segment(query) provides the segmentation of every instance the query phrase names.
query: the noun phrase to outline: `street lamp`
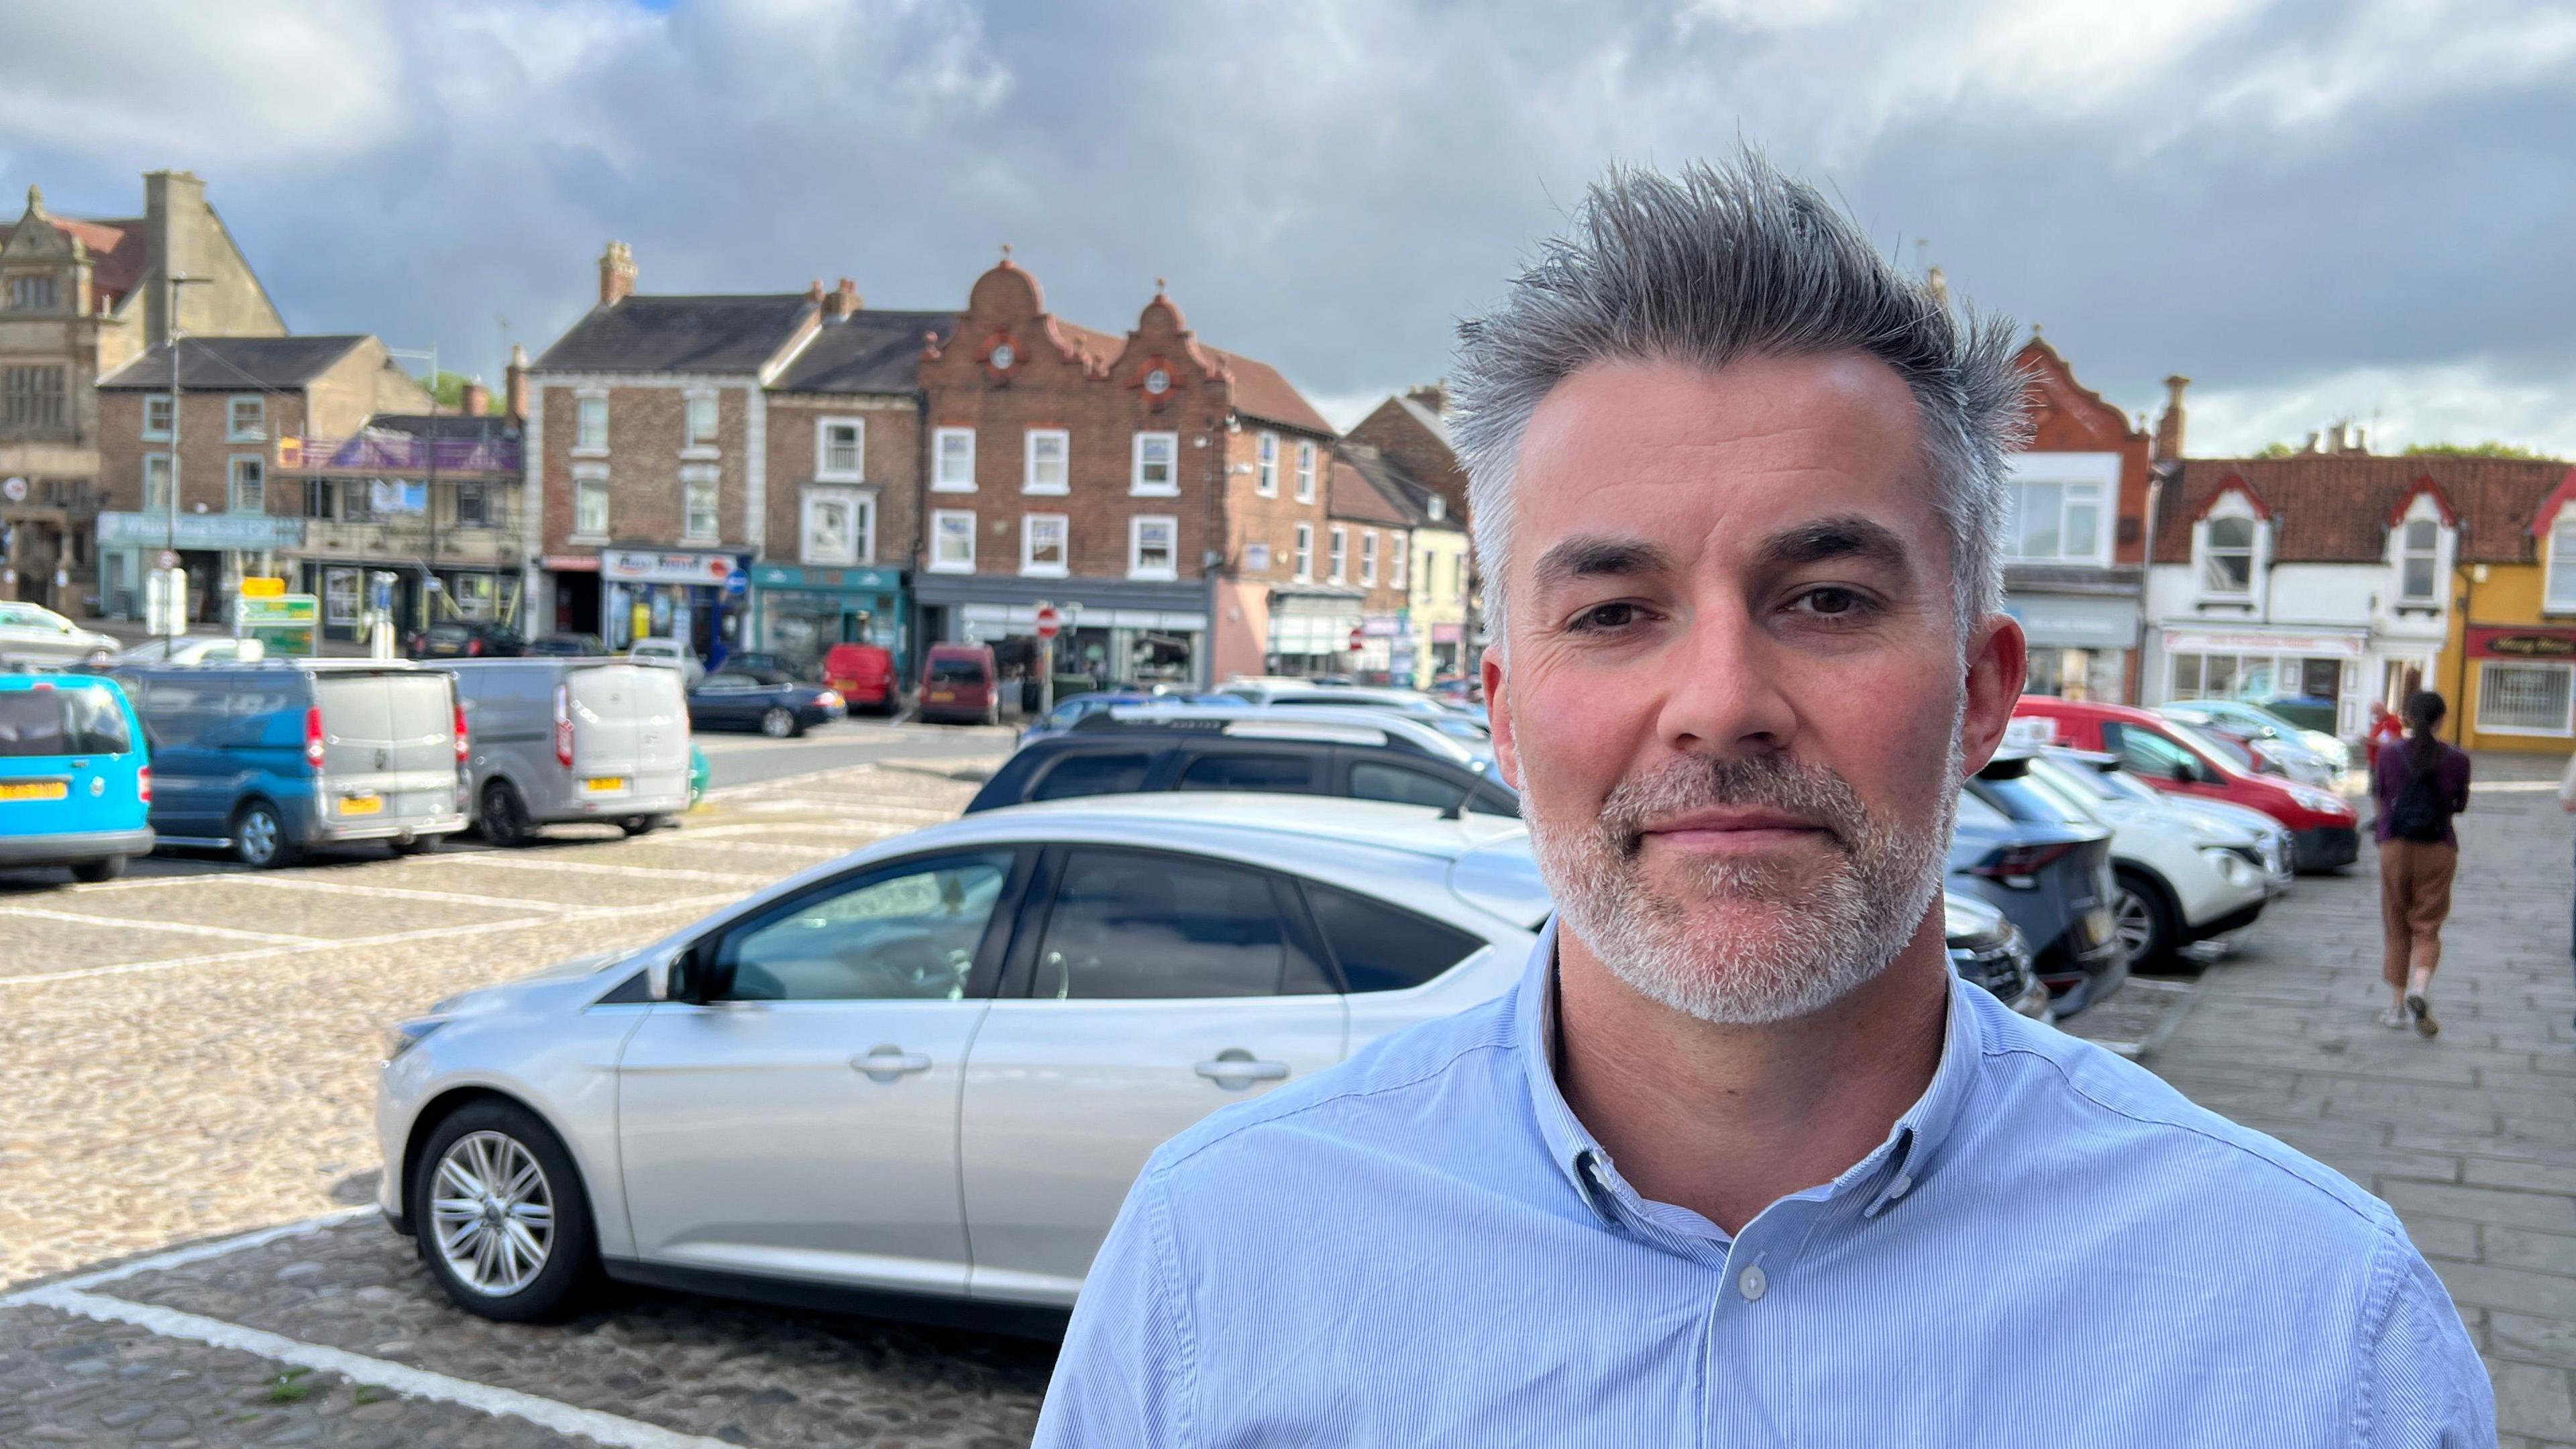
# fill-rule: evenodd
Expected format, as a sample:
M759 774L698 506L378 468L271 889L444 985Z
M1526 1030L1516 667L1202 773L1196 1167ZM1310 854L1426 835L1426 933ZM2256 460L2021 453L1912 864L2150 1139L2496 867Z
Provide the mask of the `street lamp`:
M180 565L175 543L180 507L182 421L184 394L181 368L183 332L180 322L179 290L182 286L208 283L211 279L174 274L167 276L167 310L165 329L169 338L171 415L169 463L166 482L165 545L162 556L170 561L164 577L162 617L173 640L185 631L183 596L185 570Z

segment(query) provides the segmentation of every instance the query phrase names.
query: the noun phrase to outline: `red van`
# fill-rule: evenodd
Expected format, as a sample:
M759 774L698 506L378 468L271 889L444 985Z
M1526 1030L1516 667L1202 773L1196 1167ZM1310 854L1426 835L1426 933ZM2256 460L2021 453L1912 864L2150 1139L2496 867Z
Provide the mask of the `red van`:
M878 645L842 644L829 647L823 658L824 685L840 694L851 711L867 708L891 715L899 704L894 682L894 666L892 652Z
M986 644L934 644L926 651L917 716L922 721L998 724L998 670L993 650Z
M2255 773L2237 746L2139 708L2026 695L2015 705L2015 720L2045 720L2056 744L2119 756L2129 770L2159 790L2185 797L2212 799L2255 809L2281 822L2294 833L2296 868L2302 871L2330 870L2351 864L2358 856L2356 812L2342 797L2320 788Z

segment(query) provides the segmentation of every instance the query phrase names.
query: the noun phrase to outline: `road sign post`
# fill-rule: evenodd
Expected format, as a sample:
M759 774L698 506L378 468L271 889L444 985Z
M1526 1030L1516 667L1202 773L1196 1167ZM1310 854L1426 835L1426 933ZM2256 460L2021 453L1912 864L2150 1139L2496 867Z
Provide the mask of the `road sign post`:
M1061 617L1051 603L1041 600L1035 612L1034 630L1040 642L1039 667L1041 672L1040 713L1041 718L1052 712L1053 700L1053 642L1061 628Z

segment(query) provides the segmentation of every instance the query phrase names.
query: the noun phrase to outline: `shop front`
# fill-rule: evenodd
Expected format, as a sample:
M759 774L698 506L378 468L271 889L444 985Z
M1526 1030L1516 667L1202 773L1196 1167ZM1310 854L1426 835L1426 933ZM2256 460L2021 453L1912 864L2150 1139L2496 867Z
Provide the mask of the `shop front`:
M2168 627L2161 631L2164 700L2235 699L2276 706L2280 702L2292 702L2293 718L2334 718L2333 733L2348 739L2362 736L2370 681L2364 678L2370 642L2366 631L2236 629Z
M299 547L303 537L303 519L262 513L182 513L174 519L166 514L104 511L97 516L102 611L112 617L139 619L144 616L145 580L167 551L188 576L189 613L193 622L212 623L224 620L243 576L275 577L278 552Z
M902 571L888 568L813 567L762 563L750 568L751 635L758 650L776 653L801 672L817 673L823 654L837 644L870 644L892 652L898 678L909 678L913 669L907 625L910 604Z
M1348 586L1318 584L1281 587L1271 592L1267 673L1296 677L1350 673L1372 649L1363 614L1364 591ZM1374 641L1383 667L1390 629ZM1353 652L1350 644L1355 633L1361 637L1362 649Z
M1033 579L995 575L916 574L911 589L919 620L914 637L924 645L935 642L991 644L1006 681L1032 678L1039 654L1034 622L1040 602L1057 609L1061 629L1053 645L1053 669L1061 681L1080 675L1096 688L1163 685L1190 689L1208 685L1209 641L1208 585L1198 581L1158 582L1099 579Z
M624 652L639 638L654 637L680 639L712 669L728 654L743 648L749 559L731 552L610 548L599 554L602 638L612 652Z
M2131 665L2142 615L2135 597L2014 592L2007 600L2004 610L2021 623L2029 655L2028 693L2107 703L2126 703L2132 700Z
M1430 676L1434 681L1459 675L1464 671L1464 624L1460 622L1435 622L1430 628Z
M2463 673L2454 709L2462 714L2459 739L2470 748L2564 754L2576 740L2576 628L2538 625L2469 626L2465 629Z

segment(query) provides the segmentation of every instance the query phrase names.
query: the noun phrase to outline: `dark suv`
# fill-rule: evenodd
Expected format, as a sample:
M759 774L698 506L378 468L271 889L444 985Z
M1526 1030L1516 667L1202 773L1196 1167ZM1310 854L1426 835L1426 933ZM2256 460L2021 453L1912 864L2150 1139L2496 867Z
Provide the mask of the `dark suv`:
M1433 731L1400 717L1376 718L1358 711L1212 707L1116 709L1088 716L1063 733L1032 739L1007 761L967 807L968 813L1031 802L1107 794L1181 790L1278 792L1387 801L1518 818L1518 794L1493 772L1489 760Z

